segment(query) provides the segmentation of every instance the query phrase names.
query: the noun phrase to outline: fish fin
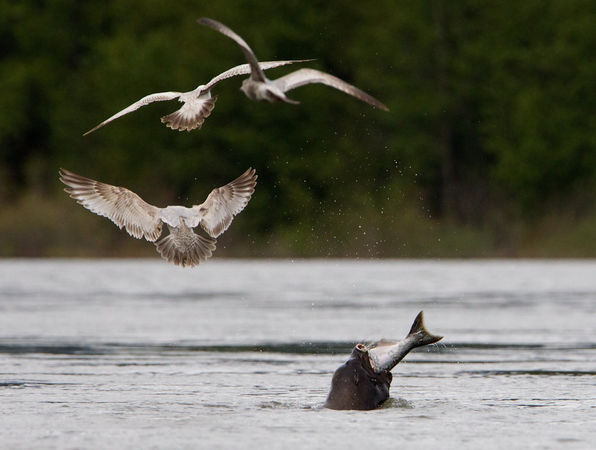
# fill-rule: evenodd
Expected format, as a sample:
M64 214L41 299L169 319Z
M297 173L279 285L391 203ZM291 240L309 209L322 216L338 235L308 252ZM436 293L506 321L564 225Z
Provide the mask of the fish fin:
M376 348L379 347L395 345L397 342L398 341L388 340L383 338L374 344L375 345L370 347L372 348Z
M444 336L437 336L432 334L425 328L424 323L423 311L420 311L416 317L407 337L416 337L416 342L415 347L431 344L440 341Z

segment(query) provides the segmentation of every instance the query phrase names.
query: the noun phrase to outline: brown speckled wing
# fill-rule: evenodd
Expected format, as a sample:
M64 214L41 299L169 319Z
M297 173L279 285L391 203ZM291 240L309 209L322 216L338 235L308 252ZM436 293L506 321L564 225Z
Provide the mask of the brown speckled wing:
M257 176L254 169L250 168L238 178L224 186L215 189L210 193L205 202L198 206L199 212L202 216L201 225L206 232L212 237L216 237L223 233L230 225L235 215L242 211L250 200L256 185Z
M254 53L248 44L244 41L245 40L227 26L215 20L207 18L200 18L196 21L202 25L206 26L215 30L235 41L241 48L251 68L251 78L256 81L265 81L265 76L263 71L259 65L258 61Z
M313 69L304 68L291 73L272 81L276 85L284 92L286 92L307 84L317 83L327 85L359 99L377 108L387 111L389 110L385 105L375 98L365 92L354 86L332 75Z
M59 169L60 180L69 187L64 190L82 206L97 214L108 218L120 228L124 227L131 236L139 239L143 237L149 241L154 241L160 236L162 229L162 224L159 214L160 209L143 201L138 195L128 189L103 183L81 176L64 169Z
M243 75L247 75L251 73L251 68L249 64L242 64L226 71L213 78L204 86L204 91L212 89L215 85L224 80L233 77ZM259 65L263 71L291 64L314 61L314 59L302 59L300 60L291 60L271 61L259 62Z
M172 100L177 98L182 94L179 92L163 92L148 95L115 114L98 125L85 133L84 132L84 136L89 134L100 128L116 119L121 117L142 107L151 103L161 101L167 101Z

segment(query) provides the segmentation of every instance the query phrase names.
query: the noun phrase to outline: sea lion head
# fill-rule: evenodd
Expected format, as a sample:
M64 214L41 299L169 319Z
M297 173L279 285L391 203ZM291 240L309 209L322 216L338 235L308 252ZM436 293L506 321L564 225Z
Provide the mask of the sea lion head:
M367 348L364 344L356 344L348 360L335 371L332 381L332 385L325 406L332 409L345 409L368 410L378 408L389 396L389 389L392 379L391 372L387 371L376 373L372 367Z

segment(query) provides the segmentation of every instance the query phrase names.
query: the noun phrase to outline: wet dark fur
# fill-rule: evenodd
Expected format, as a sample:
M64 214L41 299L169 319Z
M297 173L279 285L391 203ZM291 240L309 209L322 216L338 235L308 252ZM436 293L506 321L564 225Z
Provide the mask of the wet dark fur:
M362 410L370 410L378 407L389 398L389 390L392 379L391 371L385 371L381 373L375 373L371 366L367 351L362 351L355 347L349 360L335 371L332 381L332 387L325 404L326 408L341 410L349 409Z

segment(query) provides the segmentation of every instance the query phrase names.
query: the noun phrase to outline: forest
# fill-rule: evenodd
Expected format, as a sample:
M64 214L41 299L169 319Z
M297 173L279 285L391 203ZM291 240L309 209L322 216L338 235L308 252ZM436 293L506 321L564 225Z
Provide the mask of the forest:
M57 176L61 167L94 179L129 188L153 205L200 204L214 187L221 186L253 166L260 177L253 199L219 241L217 256L249 257L454 258L471 257L596 257L596 249L596 35L596 4L589 0L491 2L431 0L332 1L139 1L0 0L0 257L58 257L155 256L153 246L135 239L70 200ZM241 51L231 40L195 22L200 16L221 20L245 38L261 60L315 58L301 65L329 72L375 96L391 109L387 113L323 85L307 85L289 93L300 105L251 102L240 90L241 76L217 85L218 104L200 131L180 132L167 129L159 120L179 107L176 101L151 104L84 137L83 133L141 97L154 92L190 90L230 67L246 62ZM294 65L267 72L275 78L298 68Z

